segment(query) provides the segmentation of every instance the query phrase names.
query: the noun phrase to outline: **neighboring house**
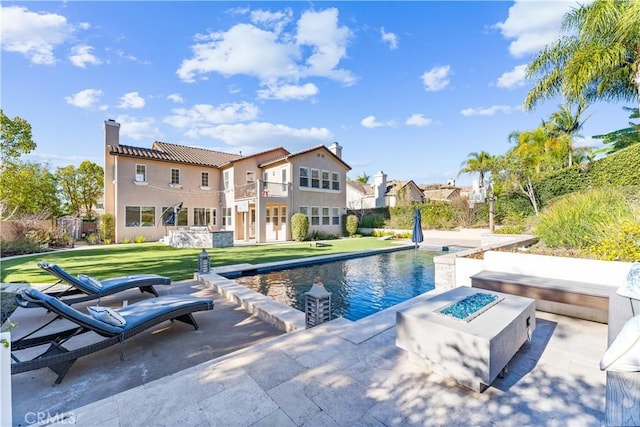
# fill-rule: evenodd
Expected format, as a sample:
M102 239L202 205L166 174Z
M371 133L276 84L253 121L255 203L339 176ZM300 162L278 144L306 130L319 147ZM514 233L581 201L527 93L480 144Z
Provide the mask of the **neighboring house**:
M303 213L309 217L310 231L341 234L342 215L346 213L346 174L351 168L341 159L342 148L337 142L328 147L320 145L293 154L281 147L246 156L155 141L150 149L121 145L119 141L119 124L109 119L105 123L105 182L104 211L114 215L116 242L142 235L148 240L158 240L175 228L206 227L212 230L233 230L235 240L254 240L260 242L291 240L290 219L293 213Z
M352 210L372 209L382 207L391 207L404 204L421 203L425 201L423 192L414 181L387 181L387 175L382 172L378 172L374 177L374 183L371 185L353 181L347 181L347 207Z
M456 198L461 196L461 192L459 188L441 188L437 189L423 189L423 192L427 201L443 201L450 202Z

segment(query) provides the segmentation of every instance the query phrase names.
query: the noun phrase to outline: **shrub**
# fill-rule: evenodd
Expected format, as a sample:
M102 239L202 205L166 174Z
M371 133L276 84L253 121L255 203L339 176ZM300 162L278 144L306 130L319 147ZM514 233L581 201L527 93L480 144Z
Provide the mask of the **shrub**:
M111 214L105 214L100 217L100 223L99 228L101 234L104 240L114 241L115 235L115 225L114 216Z
M127 238L123 239L122 242L123 244L127 244L131 243L131 239Z
M345 223L345 230L347 234L347 235L352 236L356 234L358 230L358 217L355 215L347 215Z
M97 233L91 233L86 236L86 242L90 245L94 245L98 244L100 240L99 237Z
M584 193L573 193L557 199L540 216L534 227L534 231L542 243L550 247L559 248L585 249L593 246L604 240L610 228L617 227L624 219L633 219L634 213L620 190L600 188Z
M609 227L603 238L596 244L589 247L586 251L597 257L598 259L631 262L637 262L640 258L640 221L636 220L634 221L625 219L615 226Z
M526 228L525 224L522 223L520 224L505 225L495 229L494 233L497 234L522 234L525 232Z
M298 241L303 241L306 237L308 233L309 229L309 221L307 216L301 213L297 213L291 216L291 224L292 236L293 240Z
M371 213L366 215L361 219L360 223L360 227L365 228L378 228L383 227L387 218L385 215L378 213Z
M134 243L142 243L146 242L146 238L143 236L139 235L139 236L134 237Z
M1 253L3 257L10 256L35 253L38 253L43 251L41 244L29 240L25 238L18 238L10 241L0 240Z
M335 240L340 238L341 237L335 234L325 233L324 233L320 231L313 231L310 237L309 236L309 240L315 241L320 240Z

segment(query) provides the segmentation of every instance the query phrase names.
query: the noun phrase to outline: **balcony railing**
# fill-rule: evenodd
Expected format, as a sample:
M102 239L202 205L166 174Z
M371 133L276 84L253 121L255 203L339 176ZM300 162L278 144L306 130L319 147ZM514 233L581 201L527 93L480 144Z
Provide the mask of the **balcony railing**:
M258 193L258 189L262 197L286 197L288 194L288 183L259 181L257 182L251 182L243 185L235 186L235 200L253 198L257 197Z

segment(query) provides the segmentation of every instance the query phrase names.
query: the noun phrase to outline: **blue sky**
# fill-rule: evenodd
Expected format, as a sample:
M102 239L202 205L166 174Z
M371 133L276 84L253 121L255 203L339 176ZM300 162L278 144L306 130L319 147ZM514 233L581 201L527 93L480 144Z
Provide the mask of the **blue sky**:
M557 38L562 14L578 3L566 1L382 2L176 2L78 1L56 2L2 2L1 104L7 117L20 116L31 123L37 148L27 159L47 163L53 168L88 160L103 165L103 121L111 118L121 123L121 143L148 148L155 140L245 154L281 146L293 152L336 141L343 145L343 159L352 167L351 178L384 170L389 179L412 180L418 183L444 183L455 177L460 185L470 184L472 176L457 174L469 153L483 150L493 154L504 154L509 146L508 133L536 128L562 101L545 101L534 111L523 111L521 105L532 83L524 79L524 67L537 51ZM581 144L597 144L589 137L627 126L628 118L621 105L602 103L590 106Z

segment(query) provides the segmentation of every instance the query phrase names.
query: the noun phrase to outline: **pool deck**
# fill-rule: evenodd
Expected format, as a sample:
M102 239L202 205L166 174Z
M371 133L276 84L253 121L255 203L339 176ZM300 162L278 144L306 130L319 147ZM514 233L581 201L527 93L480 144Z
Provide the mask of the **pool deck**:
M416 304L440 291L433 291L354 323L340 318L316 327L267 337L254 344L122 391L114 384L112 395L88 404L75 406L64 411L69 417L59 425L100 426L313 426L465 426L469 425L522 426L557 425L602 426L604 416L605 374L597 368L606 347L607 325L538 312L537 326L530 343L525 343L508 366L508 373L482 393L473 392L410 362L407 354L395 345L396 310ZM92 383L99 388L106 381L117 381L118 372L101 368L101 374L86 378L87 385L76 394L90 393ZM432 241L426 232L424 246L450 245L473 246L472 239L434 236ZM192 287L200 292L212 290L193 283ZM181 346L180 334L176 334L175 347ZM33 388L25 377L23 387ZM215 335L208 345L216 348ZM179 363L168 357L165 363ZM16 393L14 384L14 409Z

